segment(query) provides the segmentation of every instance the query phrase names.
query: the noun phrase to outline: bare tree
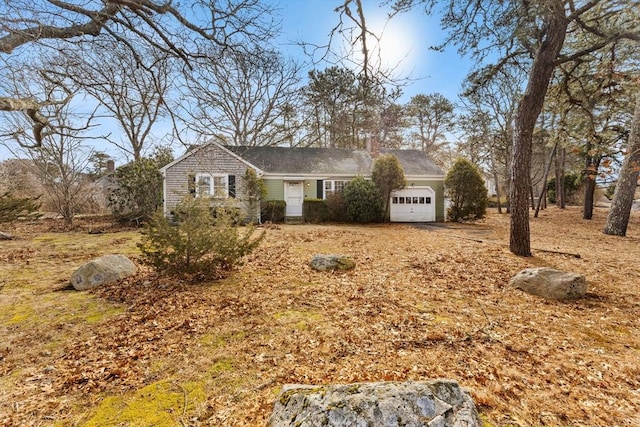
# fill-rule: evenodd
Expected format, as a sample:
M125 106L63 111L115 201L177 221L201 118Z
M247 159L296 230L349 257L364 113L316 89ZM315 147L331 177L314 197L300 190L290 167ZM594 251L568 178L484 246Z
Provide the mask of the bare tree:
M58 0L14 0L0 3L0 52L22 62L24 67L32 67L31 58L63 49L80 49L98 39L125 46L138 64L144 64L141 48L150 49L183 59L187 63L212 44L226 50L243 50L248 46L270 38L275 27L271 19L270 6L258 0L228 0L224 2L214 2L206 0L194 0L185 5L163 0L86 0L82 2L70 2ZM41 112L42 108L51 103L51 99L31 97L19 92L2 92L0 94L0 111L13 112L24 111L32 125L34 145L40 145L45 136L42 132L50 124ZM5 61L0 78L6 78L16 64ZM30 54L24 54L27 47Z
M108 138L110 142L135 160L141 159L153 136L151 132L155 124L166 115L166 101L172 80L175 76L172 60L165 52L158 52L145 47L140 48L142 63L138 63L129 50L121 45L112 46L96 40L88 50L65 52L65 56L58 55L51 67L46 70L54 78L71 81L79 88L98 101L109 117L114 118L123 135L118 139Z
M290 142L291 133L296 131L296 123L291 120L291 114L300 99L300 93L298 88L300 65L272 50L256 47L250 52L226 52L216 51L194 64L194 69L190 78L185 81L186 88L179 114L183 117L184 124L199 134L219 138L224 142L236 145L276 145Z
M78 117L70 108L70 103L46 107L41 112L46 117L49 124L40 144L35 145L34 140L25 145L32 148L21 149L23 155L29 159L32 171L38 178L45 192L42 204L52 209L62 217L66 225L72 225L74 217L85 208L90 197L89 187L90 181L86 172L93 151L83 145L83 134L90 129L93 117L89 115L82 123L72 122L72 117Z

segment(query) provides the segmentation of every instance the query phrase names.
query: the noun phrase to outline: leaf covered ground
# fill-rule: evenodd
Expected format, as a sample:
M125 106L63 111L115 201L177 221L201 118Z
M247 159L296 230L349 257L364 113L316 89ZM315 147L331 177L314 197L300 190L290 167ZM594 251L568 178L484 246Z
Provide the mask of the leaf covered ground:
M230 279L198 285L157 277L144 268L132 279L88 293L68 289L68 277L82 263L105 253L124 253L135 257L139 231L106 229L102 234L87 234L88 225L70 233L52 229L52 225L16 224L5 230L23 238L0 244L0 425L171 426L175 425L264 426L278 392L285 383L319 384L390 380L396 381L453 378L470 391L487 426L640 426L640 218L634 213L626 239L601 234L606 212L597 209L594 221L583 221L578 207L562 211L552 208L531 221L533 258L516 257L508 251L508 217L492 212L483 223L438 225L421 228L398 224L363 226L335 225L285 225L268 229L265 242ZM523 268L547 266L585 274L589 288L587 298L572 302L547 301L507 287L508 280ZM312 270L307 263L315 253L341 253L352 257L358 266L350 272L321 273Z

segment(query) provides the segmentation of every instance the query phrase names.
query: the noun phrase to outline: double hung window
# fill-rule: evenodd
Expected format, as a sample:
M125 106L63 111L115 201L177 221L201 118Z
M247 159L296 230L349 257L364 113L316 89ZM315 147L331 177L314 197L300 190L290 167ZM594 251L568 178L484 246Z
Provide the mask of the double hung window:
M324 196L325 200L330 195L343 192L345 186L347 185L348 181L342 180L324 180Z
M227 175L219 174L200 173L195 176L196 184L196 192L197 196L202 197L227 198L229 195L229 181Z

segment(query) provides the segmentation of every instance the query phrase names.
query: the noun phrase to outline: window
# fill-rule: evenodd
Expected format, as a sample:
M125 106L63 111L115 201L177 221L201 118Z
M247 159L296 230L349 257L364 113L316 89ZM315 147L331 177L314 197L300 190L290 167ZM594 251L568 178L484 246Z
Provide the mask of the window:
M426 204L430 204L431 202L431 197L426 197Z
M392 203L394 204L398 204L398 197L395 197L395 195L392 199Z
M325 199L332 194L338 193L342 193L344 189L348 182L343 180L324 180L324 197Z
M197 196L202 197L211 196L211 176L208 174L197 174L195 178L196 182L196 192Z
M228 179L227 175L217 174L200 173L195 175L196 187L196 194L200 197L205 197L226 198L229 196Z

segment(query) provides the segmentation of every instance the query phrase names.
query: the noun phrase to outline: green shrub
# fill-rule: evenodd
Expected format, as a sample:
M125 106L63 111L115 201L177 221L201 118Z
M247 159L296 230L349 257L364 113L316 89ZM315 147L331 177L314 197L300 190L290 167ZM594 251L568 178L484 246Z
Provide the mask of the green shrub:
M210 212L214 219L221 217L228 218L233 226L237 226L245 222L242 220L244 220L241 209L239 207L228 204L219 205L210 207Z
M244 176L242 177L244 185L244 200L246 205L247 215L246 222L251 223L255 223L257 218L257 211L260 205L260 201L267 195L267 190L263 179L257 175L254 169L248 168L245 172Z
M347 213L346 204L343 197L342 192L336 192L328 195L325 201L327 208L328 217L328 221L339 222L347 222L348 218Z
M564 175L564 182L565 202L570 203L575 203L575 197L577 192L582 184L582 175L575 173L568 173ZM547 182L547 197L550 203L556 203L556 178L552 176Z
M210 212L209 201L205 198L194 198L188 197L175 208L173 221L164 216L159 210L144 227L142 234L142 241L138 244L143 256L143 261L161 274L186 277L198 281L217 279L227 276L237 266L241 264L242 258L250 253L257 247L264 236L264 232L253 239L254 229L251 225L242 232L232 224L232 218L221 209L215 219Z
M358 176L349 182L345 187L343 191L343 197L346 205L347 217L349 221L361 223L367 223L377 221L381 218L383 206L382 199L379 191L372 181L365 180L362 176Z
M486 215L487 203L488 205L487 190L483 178L478 168L468 160L461 158L455 162L446 175L444 184L450 203L447 213L450 220L455 221L462 221L482 219Z
M269 221L273 223L283 223L285 219L286 206L286 202L283 200L270 200L261 202L261 217L263 222Z
M377 158L374 164L372 175L372 180L380 192L383 204L382 213L382 220L385 221L389 220L389 203L392 191L404 188L406 185L406 181L403 169L397 156L390 154L386 154Z
M325 200L321 199L305 199L303 203L303 221L311 223L320 223L325 222L329 220L329 213L327 205Z
M9 222L18 219L38 219L41 215L38 211L40 204L38 200L40 196L23 198L14 196L7 192L0 195L0 222Z
M157 162L152 159L143 158L117 168L113 176L118 186L109 196L108 203L113 216L119 223L134 223L139 225L149 220L153 214L162 204L163 197L162 192L163 179Z

